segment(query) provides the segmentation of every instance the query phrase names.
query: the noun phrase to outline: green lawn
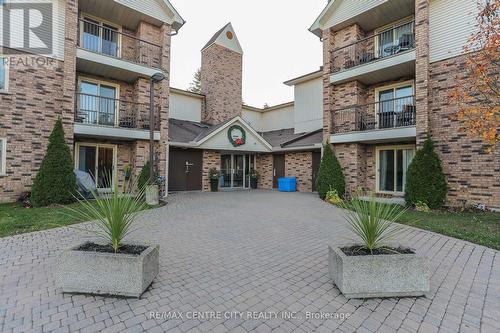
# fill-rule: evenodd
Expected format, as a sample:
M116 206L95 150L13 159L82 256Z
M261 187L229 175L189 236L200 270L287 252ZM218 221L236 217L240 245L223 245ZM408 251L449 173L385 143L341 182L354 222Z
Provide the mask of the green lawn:
M400 223L413 226L419 228L432 231L453 237L465 240L499 250L500 250L500 213L484 212L486 213L464 213L441 211L435 211L427 213L410 210L400 219Z
M0 204L0 237L1 237L47 229L75 224L82 221L77 220L65 214L65 208L62 206L58 206L39 208L33 208L27 209L16 203L8 204ZM78 207L78 203L73 204L69 207Z

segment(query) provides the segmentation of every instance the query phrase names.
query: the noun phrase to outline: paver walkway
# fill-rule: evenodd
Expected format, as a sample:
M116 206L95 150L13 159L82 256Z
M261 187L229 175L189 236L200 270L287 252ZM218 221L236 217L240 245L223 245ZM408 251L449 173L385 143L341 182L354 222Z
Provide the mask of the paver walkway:
M170 197L166 207L145 212L141 215L142 229L132 238L160 244L160 274L141 299L124 299L77 295L64 295L57 289L54 279L56 260L62 249L82 241L82 232L73 229L61 228L0 239L0 332L7 332L78 332L227 332L334 332L436 332L500 332L500 255L498 251L429 232L408 228L401 241L416 248L430 258L432 272L431 291L427 298L376 299L347 301L328 278L327 245L349 235L339 209L322 202L313 194L251 191L246 192L178 194Z

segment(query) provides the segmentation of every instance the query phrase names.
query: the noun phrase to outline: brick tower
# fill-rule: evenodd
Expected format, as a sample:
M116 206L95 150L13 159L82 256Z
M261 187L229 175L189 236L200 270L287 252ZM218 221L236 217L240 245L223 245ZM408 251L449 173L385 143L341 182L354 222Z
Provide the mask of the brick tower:
M201 85L202 93L206 95L206 104L202 114L202 121L211 124L217 124L242 114L242 70L243 52L240 43L230 22L214 35L202 50L201 79Z

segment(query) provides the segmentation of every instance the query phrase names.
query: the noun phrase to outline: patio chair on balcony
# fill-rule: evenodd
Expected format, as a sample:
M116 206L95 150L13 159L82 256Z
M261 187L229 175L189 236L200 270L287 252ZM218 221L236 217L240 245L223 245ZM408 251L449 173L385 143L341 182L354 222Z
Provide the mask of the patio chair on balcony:
M354 67L356 64L354 60L350 59L348 60L344 63L344 68L347 69Z
M413 48L413 34L402 34L399 40L398 49L397 53L398 52L401 52L409 50Z
M402 112L398 112L396 118L396 126L398 127L411 126L415 125L415 112L416 110L414 105L403 105L403 107Z
M363 52L359 57L359 63L362 64L368 63L374 60L374 54L371 52Z

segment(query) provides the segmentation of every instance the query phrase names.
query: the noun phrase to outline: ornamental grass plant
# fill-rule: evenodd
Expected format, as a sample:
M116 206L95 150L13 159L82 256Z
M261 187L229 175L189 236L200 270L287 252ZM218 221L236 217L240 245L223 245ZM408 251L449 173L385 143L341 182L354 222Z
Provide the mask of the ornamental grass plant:
M372 255L374 250L385 248L389 248L389 242L394 239L397 235L403 231L403 227L395 222L406 213L407 209L400 206L387 204L379 202L372 196L368 201L355 198L349 203L344 203L342 208L345 208L345 217L351 231L360 238L363 243L361 247L367 249Z
M91 191L93 199L89 200L80 195L74 197L81 204L75 207L66 207L67 214L76 219L84 221L95 221L96 228L91 230L87 229L81 229L102 238L108 242L116 253L123 244L123 240L129 235L136 230L133 227L136 221L136 217L140 211L147 209L147 206L143 199L145 187L137 189L135 182L130 184L125 181L121 190L116 185L112 186L113 192L100 195L95 189ZM111 177L107 177L106 183L111 184Z

